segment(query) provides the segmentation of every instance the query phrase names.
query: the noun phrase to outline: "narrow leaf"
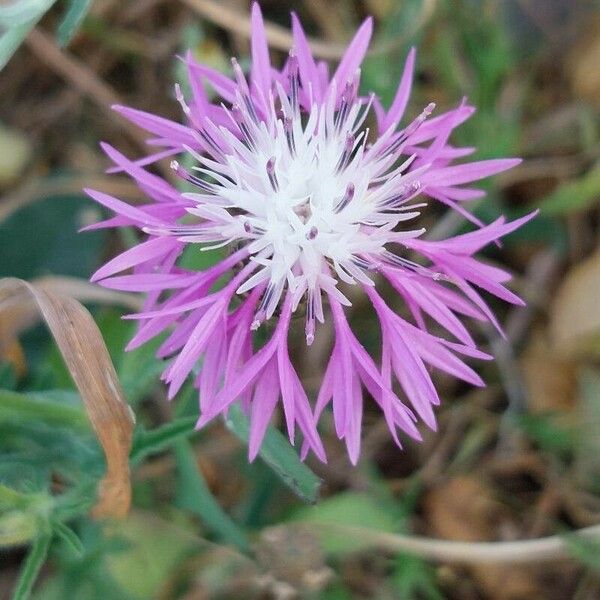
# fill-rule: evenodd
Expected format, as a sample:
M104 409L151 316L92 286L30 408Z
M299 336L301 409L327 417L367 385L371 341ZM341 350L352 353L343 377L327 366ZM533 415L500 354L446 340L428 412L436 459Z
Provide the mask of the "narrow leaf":
M30 597L32 589L47 555L52 537L50 533L45 533L38 536L34 542L22 568L17 585L13 594L13 600L26 600Z
M13 27L5 31L0 34L0 70L5 66L35 25L35 21L29 22Z
M77 32L91 6L91 0L71 0L69 6L57 30L57 41L61 47L66 47Z
M235 545L243 551L248 551L248 542L244 533L222 509L211 493L198 467L194 454L190 445L186 440L179 440L174 447L175 455L179 474L178 491L178 497L180 505L198 515L206 526L210 529L220 538Z
M318 498L318 493L322 482L300 459L285 437L273 427L269 426L258 454L263 460L299 498L310 503L315 503ZM249 421L237 403L230 408L226 421L226 425L238 438L247 444L249 437Z
M8 420L17 420L25 422L32 419L36 419L50 424L85 429L88 425L85 413L78 407L47 398L43 393L26 394L0 389L0 422Z
M170 447L177 441L183 438L184 439L194 434L197 417L185 417L175 420L153 430L149 431L138 431L135 435L130 459L133 464L138 464L146 457L163 451Z
M84 550L83 544L75 532L70 527L59 521L55 521L52 525L55 534L63 540L76 555L80 556L83 554Z

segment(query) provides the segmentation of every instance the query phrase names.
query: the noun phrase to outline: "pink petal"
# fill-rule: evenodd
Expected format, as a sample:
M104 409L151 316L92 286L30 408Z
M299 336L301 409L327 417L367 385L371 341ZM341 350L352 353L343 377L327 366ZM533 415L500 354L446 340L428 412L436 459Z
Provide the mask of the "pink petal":
M356 71L362 63L368 47L372 33L373 25L373 20L369 17L363 23L358 30L345 52L332 79L332 84L334 80L337 85L337 94L341 94L346 83L353 78Z
M380 131L383 132L393 125L397 126L403 115L409 100L411 90L416 52L415 48L411 48L405 63L404 70L394 99L385 119L380 127Z

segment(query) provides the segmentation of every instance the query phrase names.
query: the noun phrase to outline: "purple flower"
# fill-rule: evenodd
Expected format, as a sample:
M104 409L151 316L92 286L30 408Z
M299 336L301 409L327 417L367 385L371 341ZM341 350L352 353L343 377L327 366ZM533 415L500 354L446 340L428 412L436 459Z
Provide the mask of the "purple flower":
M316 424L323 410L331 402L336 434L345 440L352 463L359 459L364 389L381 408L394 440L400 445L398 430L418 440L417 420L436 428L434 408L440 401L428 368L434 367L476 386L484 383L463 358L490 359L479 349L460 318L466 317L498 323L477 288L517 305L522 301L503 286L510 275L473 257L478 250L523 225L532 215L507 224L502 217L486 227L465 210L464 203L484 195L481 190L464 186L517 165L519 159L500 159L450 165L473 150L449 145L449 134L475 110L464 103L433 118L434 104L429 104L417 118L400 128L410 91L416 52L410 52L393 104L387 112L375 96L359 96L360 67L371 36L372 19L364 21L332 76L324 62L315 62L298 19L292 14L294 45L281 71L271 65L259 5L253 4L252 64L248 80L233 58L233 79L195 62L190 52L186 57L191 95L187 100L177 85L176 94L186 116L186 126L134 109L118 106L114 109L151 134L148 144L157 150L149 156L133 162L108 145L102 146L116 167L133 178L150 202L134 207L96 190L87 193L117 215L93 227L136 227L147 236L143 242L109 261L91 279L113 289L147 293L144 311L130 316L141 323L128 348L134 348L167 331L157 356L172 359L163 375L172 398L192 372L199 392L201 427L239 400L250 418L249 459L255 458L277 403L281 402L291 442L297 426L303 434L303 456L312 450L324 462L326 457ZM287 351L293 314L303 312L306 343L311 346L318 322L332 321L335 339L314 409ZM343 307L351 305L346 289L352 285L360 287L370 302L381 326L382 347L379 365L366 351L349 326ZM424 240L425 230L413 224L428 200L439 201L477 224L478 230L441 241ZM195 165L190 172L173 159L172 170L195 190L183 193L145 168L158 160L181 155L192 157ZM223 260L199 273L177 265L184 248L193 243L199 251L223 247ZM379 293L377 284L385 278L403 299L413 317L408 321L389 307ZM378 132L369 132L365 122L373 110ZM433 322L447 333L449 340L429 332ZM269 330L261 346L254 332L262 326ZM219 100L211 103L204 86L211 86Z

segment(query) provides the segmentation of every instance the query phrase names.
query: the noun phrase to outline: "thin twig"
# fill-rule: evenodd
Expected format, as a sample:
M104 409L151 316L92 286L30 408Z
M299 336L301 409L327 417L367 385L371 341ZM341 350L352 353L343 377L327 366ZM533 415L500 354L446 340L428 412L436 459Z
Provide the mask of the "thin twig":
M248 13L241 13L233 8L215 0L181 0L184 4L207 20L218 26L242 36L249 38L252 32L250 19ZM369 51L369 55L382 55L399 46L411 35L425 25L434 12L436 0L425 0L419 16L415 21L409 35L396 37L387 42L373 45ZM278 50L288 51L293 45L293 38L289 29L265 20L265 30L269 46ZM336 60L342 57L346 49L346 44L333 43L313 38L308 38L309 44L315 57L327 60Z
M77 91L86 96L113 119L115 115L112 109L112 105L124 103L118 94L83 63L69 53L60 49L51 37L47 36L40 28L34 28L27 38L27 44L40 61L44 63L69 82ZM122 119L123 126L130 138L146 153L146 135L135 126L125 119ZM172 175L170 169L158 163L157 167L170 179Z
M233 8L215 0L182 0L182 2L195 12L216 25L240 35L249 38L251 34L251 23L249 15L241 13ZM271 47L279 50L288 51L293 45L293 39L290 31L286 28L265 20L265 29L268 42ZM309 42L314 55L324 59L338 59L344 54L345 46L341 44L325 42L309 37Z
M388 533L361 527L346 526L329 523L319 523L318 527L321 532L326 529L352 539L359 540L367 546L375 547L394 552L407 552L430 560L474 564L501 564L551 561L571 558L569 542L561 534L538 539L503 542L464 542ZM600 542L600 525L595 525L568 534L578 539L593 542Z

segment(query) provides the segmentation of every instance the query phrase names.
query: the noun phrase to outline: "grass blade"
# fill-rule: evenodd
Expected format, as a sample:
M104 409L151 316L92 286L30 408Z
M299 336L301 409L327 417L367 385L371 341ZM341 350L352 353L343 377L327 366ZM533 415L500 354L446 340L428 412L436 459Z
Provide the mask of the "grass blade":
M213 531L220 539L233 544L243 551L248 551L248 542L244 533L223 510L211 493L203 477L198 468L194 454L190 445L186 440L179 440L174 446L175 455L179 473L178 496L179 504L199 516L205 525Z
M83 20L87 14L91 6L91 0L71 0L68 8L57 30L57 40L59 44L63 48L67 46L77 32Z
M26 559L18 580L17 585L13 594L13 600L26 600L30 597L32 589L47 555L52 537L50 533L44 533L36 538Z
M261 447L259 454L263 460L298 497L307 502L314 504L317 500L320 487L322 482L300 459L285 437L273 427L269 426ZM249 435L249 420L237 404L230 408L226 421L226 425L238 438L247 443Z

